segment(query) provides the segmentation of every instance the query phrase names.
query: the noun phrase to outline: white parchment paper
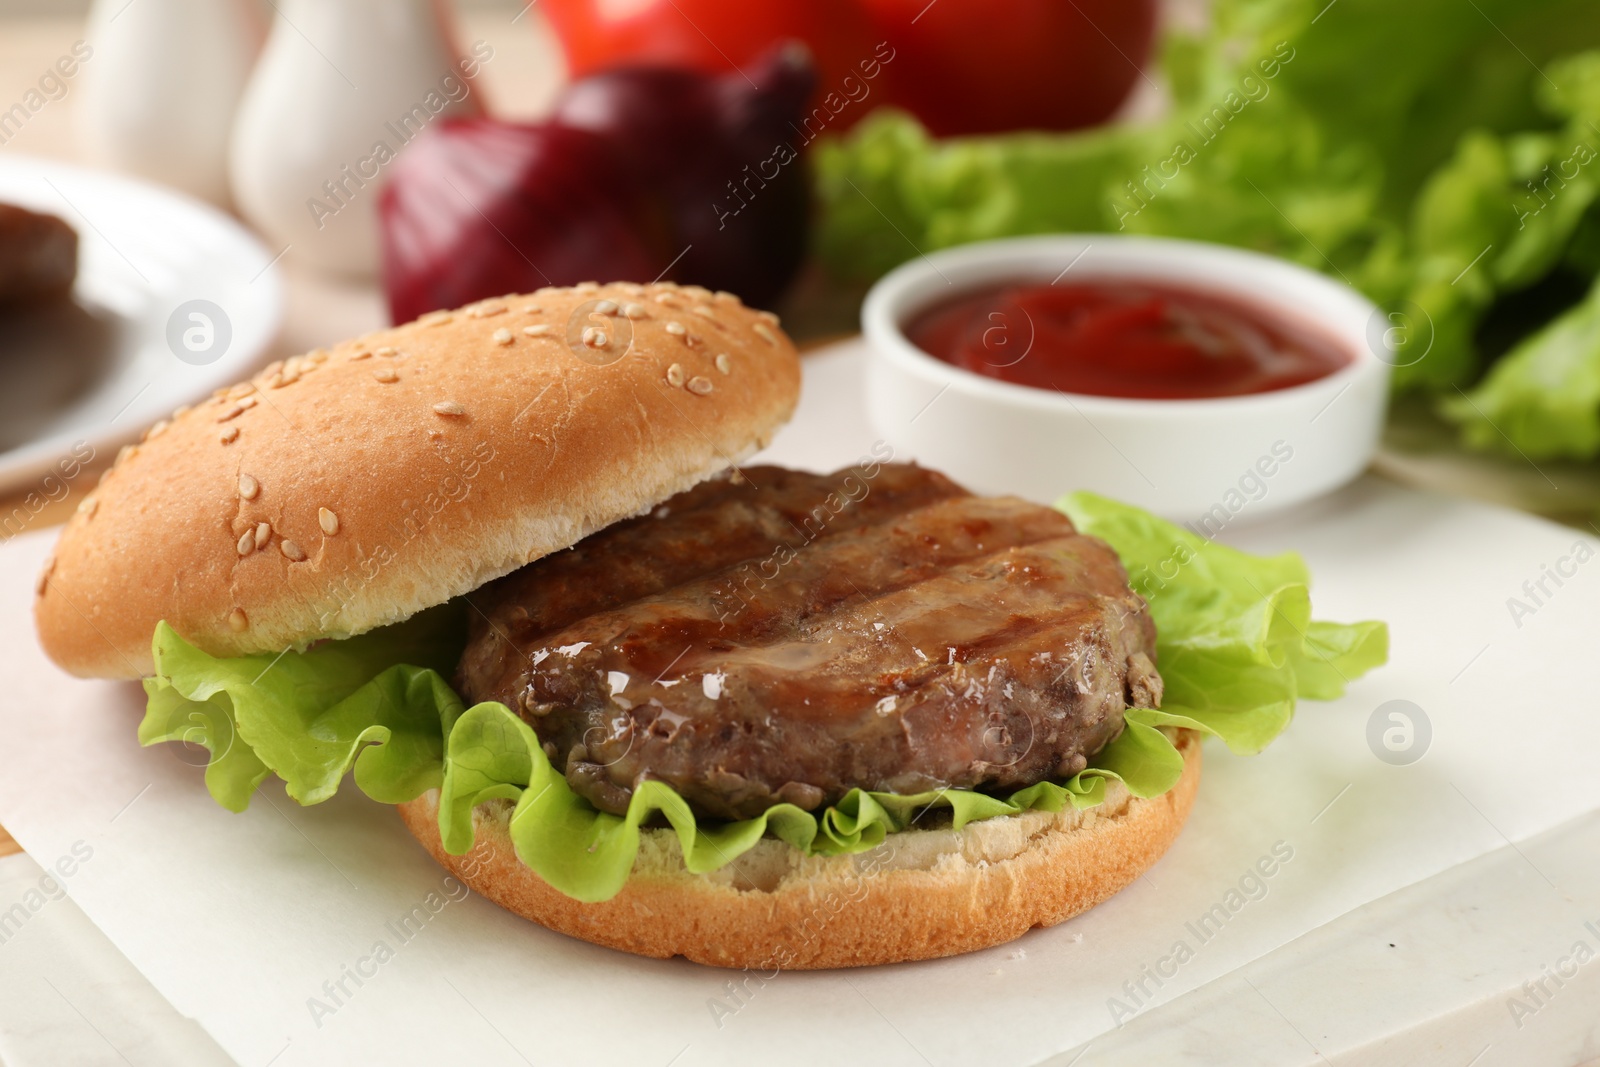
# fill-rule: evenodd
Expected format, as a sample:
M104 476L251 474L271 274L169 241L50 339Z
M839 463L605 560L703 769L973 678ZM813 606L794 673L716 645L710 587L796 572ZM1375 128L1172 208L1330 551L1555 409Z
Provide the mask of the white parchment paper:
M394 813L349 791L327 804L303 810L269 785L242 816L211 802L193 756L175 745L141 751L133 737L143 696L136 685L71 680L37 649L29 613L34 577L54 535L26 535L0 547L0 820L44 866L86 841L94 854L69 880L75 902L168 999L245 1066L390 1062L709 1064L853 1062L904 1064L1035 1063L1219 976L1368 901L1600 806L1600 725L1591 677L1600 628L1600 561L1563 565L1571 574L1516 619L1506 604L1589 538L1531 518L1368 480L1318 504L1253 523L1248 507L1222 536L1253 551L1300 550L1313 567L1318 617L1388 619L1393 631L1393 661L1332 704L1304 704L1289 732L1261 756L1242 760L1211 744L1197 808L1175 848L1126 892L1078 919L970 957L849 972L757 976L621 955L543 931L457 889L404 831ZM769 452L772 461L826 469L851 463L877 439L860 412L858 354L848 348L809 360L802 412ZM1368 743L1369 718L1390 700L1412 701L1430 726L1425 756L1406 766L1384 761ZM1061 457L1063 487L1071 487L1071 457Z

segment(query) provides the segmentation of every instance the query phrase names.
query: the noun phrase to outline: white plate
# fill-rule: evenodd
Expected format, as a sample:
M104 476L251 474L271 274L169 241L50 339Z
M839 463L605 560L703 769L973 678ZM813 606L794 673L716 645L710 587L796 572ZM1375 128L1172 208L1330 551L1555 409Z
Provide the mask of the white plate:
M0 493L33 488L56 498L91 456L103 455L177 407L246 376L276 332L281 314L281 284L270 252L229 216L185 196L120 176L26 157L0 155L0 200L59 216L76 230L80 240L79 273L71 305L0 312ZM214 304L209 347L204 323L186 318L191 300ZM181 307L178 349L187 357L181 360L168 340L168 324ZM180 339L190 329L189 346Z

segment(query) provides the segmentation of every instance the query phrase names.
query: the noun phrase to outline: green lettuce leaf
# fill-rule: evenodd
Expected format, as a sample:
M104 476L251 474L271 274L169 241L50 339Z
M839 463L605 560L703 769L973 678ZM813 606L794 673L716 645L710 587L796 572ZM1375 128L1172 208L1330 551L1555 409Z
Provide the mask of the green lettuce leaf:
M816 152L818 189L829 211L828 222L815 232L819 254L839 278L871 280L920 253L986 239L1045 232L1093 232L1115 227L1105 187L1128 172L1142 138L1113 128L1070 137L1038 135L936 141L908 114L882 109L863 122L849 142L821 141Z
M1466 441L1473 447L1537 459L1567 457L1585 459L1600 453L1600 285L1598 281L1585 300L1510 351L1479 386L1467 394L1446 398L1440 403L1445 415L1460 424Z
M1558 132L1507 138L1501 151L1507 180L1500 185L1479 176L1493 207L1485 209L1503 220L1496 253L1487 258L1494 291L1526 289L1560 265L1586 279L1600 274L1600 52L1587 52L1553 63L1538 92L1543 108L1568 123ZM1474 449L1538 458L1590 459L1600 454L1600 285L1598 281L1585 298L1528 334L1491 367L1485 379L1468 393L1447 393L1438 406L1443 415L1460 426L1463 442ZM1502 203L1510 197L1515 224L1504 223Z
M465 620L456 607L448 606L423 613L404 624L341 641L324 642L304 652L225 658L211 657L189 644L164 622L158 625L152 644L158 673L144 681L148 709L139 729L140 744L178 741L204 746L212 753L206 775L208 789L223 807L242 812L255 788L272 772L282 778L289 796L305 805L329 799L353 765L358 786L383 803L399 803L441 784L445 740L462 704L440 674L452 670L464 644Z
M623 816L598 811L575 792L550 762L529 725L501 703L487 702L467 708L444 679L462 649L463 619L448 605L395 627L276 656L212 658L161 623L152 641L157 674L145 682L148 701L140 742L182 741L208 748L207 787L220 804L241 811L265 778L276 773L290 796L305 805L326 800L352 770L357 788L380 803L400 803L438 787L441 839L457 855L473 846L473 809L492 799L512 802L509 830L520 859L554 887L579 901L604 901L620 890L636 860L642 827L664 823L677 835L688 870L706 874L728 864L769 835L809 854L845 854L871 849L937 808L957 829L973 821L1027 811L1093 807L1105 801L1107 781L1121 781L1134 797L1159 796L1177 784L1183 763L1167 732L1181 727L1220 737L1235 753L1256 753L1288 726L1298 696L1333 699L1348 681L1385 661L1388 635L1381 622L1349 626L1311 621L1307 570L1295 555L1261 559L1209 542L1133 507L1080 493L1060 505L1084 531L1107 540L1120 554L1157 620L1160 664L1168 695L1163 709L1129 709L1123 732L1068 782L1041 782L1003 797L952 789L905 795L855 790L819 813L782 803L753 819L730 823L699 820L680 796L662 782L641 782Z
M1081 531L1108 541L1125 563L1132 587L1148 601L1157 630L1160 672L1166 684L1162 712L1220 737L1236 754L1258 753L1288 726L1298 697L1330 701L1342 695L1347 683L1387 661L1388 629L1382 622L1336 624L1311 620L1309 572L1299 556L1289 553L1264 559L1215 543L1137 508L1088 493L1077 493L1060 504Z

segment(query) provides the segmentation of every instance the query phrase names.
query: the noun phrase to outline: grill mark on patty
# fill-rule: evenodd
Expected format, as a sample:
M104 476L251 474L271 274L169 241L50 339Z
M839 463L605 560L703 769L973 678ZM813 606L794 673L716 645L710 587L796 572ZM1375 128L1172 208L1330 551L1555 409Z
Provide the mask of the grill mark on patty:
M1122 565L1104 543L1078 535L1064 515L1012 498L974 498L938 474L907 466L883 466L874 480L853 474L866 496L835 509L823 503L852 473L819 476L768 468L751 471L756 488L724 480L669 500L663 517L643 517L596 534L569 552L534 563L473 596L481 610L457 682L471 700L499 699L522 712L577 790L605 810L619 811L640 779L665 779L703 815L746 818L784 799L809 807L836 800L854 786L903 792L947 786L1003 790L1073 773L1120 731L1128 688L1160 698L1154 668L1154 631L1143 601L1128 588ZM751 560L770 563L743 587L748 603L728 599L730 576L748 576Z
M557 630L589 614L701 579L712 572L762 560L780 545L803 546L855 524L873 524L945 497L967 495L944 476L904 466L883 466L873 478L858 473L855 483L868 489L865 496L841 509L838 520L818 524L814 513L824 508L828 493L852 491L843 484L850 470L826 477L770 467L752 468L744 485L725 478L701 484L640 517L607 528L566 551L538 561L472 594L473 601L507 632L517 626L519 639ZM813 525L821 527L816 537L807 537Z
M962 587L979 599L996 587L996 578L1005 563L1030 549L1067 543L1056 530L1015 530L1019 543L998 550L978 545L944 546L937 550L913 544L918 535L901 529L898 523L858 528L834 538L820 539L778 573L777 578L763 589L761 599L729 618L717 607L713 593L729 574L727 569L686 582L612 612L602 612L540 639L569 645L573 634L596 643L621 639L639 646L632 660L652 676L668 665L652 663L648 649L675 654L667 635L690 637L696 647L672 669L679 674L689 673L702 660L716 660L735 648L760 654L779 644L807 642L842 632L842 620L876 604L892 603L908 590L940 595L937 625L917 629L930 631L927 640L939 639L937 658L942 658L949 643L940 634L961 630L962 615L951 615L949 604L962 601L953 587ZM942 512L997 503L973 498L937 503L899 516L907 523L938 521ZM898 630L929 616L926 610L911 613L894 624ZM862 572L873 566L874 583Z

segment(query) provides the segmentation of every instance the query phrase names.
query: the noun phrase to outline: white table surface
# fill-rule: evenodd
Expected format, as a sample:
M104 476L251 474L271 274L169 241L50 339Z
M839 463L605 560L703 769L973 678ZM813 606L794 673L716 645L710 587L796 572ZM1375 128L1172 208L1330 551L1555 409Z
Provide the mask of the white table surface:
M1313 1067L1320 1064L1408 1067L1415 1065L1592 1067L1600 1042L1600 967L1586 966L1517 1027L1508 1003L1532 1003L1522 985L1559 960L1578 936L1600 943L1583 924L1600 921L1600 817L1591 817L1491 854L1369 905L1128 1024L1124 1029L1048 1060L1038 1067L1098 1067L1119 1064L1216 1064L1231 1067ZM119 1064L207 1067L233 1063L199 1026L177 1014L68 897L53 900L0 948L0 1063L12 1067ZM0 859L0 905L8 906L38 884L43 871L29 856ZM1540 869L1553 873L1571 899L1555 909L1528 908L1526 899L1540 890Z
M175 1067L211 1067L233 1063L196 1023L179 1015L113 945L72 900L31 856L19 854L0 859L0 913L41 896L45 902L19 926L9 927L0 942L0 1063L12 1067L59 1065L169 1064Z

